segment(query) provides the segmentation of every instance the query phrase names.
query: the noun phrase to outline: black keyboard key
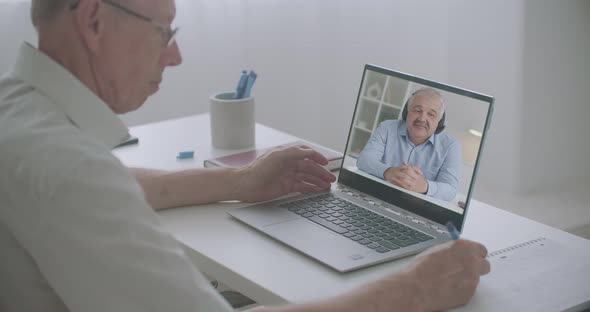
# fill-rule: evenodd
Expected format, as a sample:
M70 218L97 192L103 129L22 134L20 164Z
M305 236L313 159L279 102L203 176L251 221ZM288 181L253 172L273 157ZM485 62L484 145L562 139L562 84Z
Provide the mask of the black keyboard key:
M361 236L363 236L365 238L370 238L374 236L373 234L366 232L368 233L361 234Z
M303 217L308 218L315 216L314 215L314 214L309 212L307 213L302 215Z
M345 222L338 219L334 219L336 220L331 221L333 223L341 226L341 225ZM327 220L329 221L331 220Z
M374 243L371 243L367 245L366 246L372 249L375 249L383 247L379 244L372 242Z
M330 216L329 216L325 218L326 220L331 222L337 220L337 218ZM319 216L322 217L322 215Z
M378 215L373 214L369 214L371 215L367 216L367 219L372 220L376 220L378 217Z
M350 238L351 239L355 241L358 241L363 239L363 237L359 235L356 235Z
M390 251L390 249L383 247L382 247L375 249L375 250L380 253L384 253Z
M383 239L377 236L374 236L368 239L372 240L370 241L376 242L380 241Z
M372 243L370 240L365 238L366 239L359 240L358 243L365 245Z
M355 236L356 235L352 232L348 232L343 234L342 235L348 238L353 237L351 236Z
M406 239L408 240L394 240L390 241L390 242L399 246L404 247L409 246L414 244L419 243L418 241L410 239Z
M308 219L331 230L339 234L342 234L348 232L348 230L332 223L320 218L316 216L310 218Z
M330 215L323 213L318 216L321 218L326 218L330 217Z
M384 240L380 241L378 243L385 247L389 248L391 250L399 249L400 248L399 246L392 243L388 241Z

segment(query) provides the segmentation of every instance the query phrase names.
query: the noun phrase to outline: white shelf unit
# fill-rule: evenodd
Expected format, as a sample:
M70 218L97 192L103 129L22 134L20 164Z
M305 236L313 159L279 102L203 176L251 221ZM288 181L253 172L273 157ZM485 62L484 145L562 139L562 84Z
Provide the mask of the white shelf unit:
M401 119L401 113L407 99L409 98L412 87L412 82L385 75L380 73L371 71L367 73L361 91L360 102L356 113L352 132L348 149L348 154L354 157L358 157L359 152L364 148L372 133L381 122L392 119Z

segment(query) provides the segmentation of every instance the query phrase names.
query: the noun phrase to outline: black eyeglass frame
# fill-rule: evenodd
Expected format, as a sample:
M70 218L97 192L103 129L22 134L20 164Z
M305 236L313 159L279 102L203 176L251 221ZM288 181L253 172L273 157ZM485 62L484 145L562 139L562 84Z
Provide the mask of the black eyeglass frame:
M127 14L142 20L151 24L158 28L161 34L165 44L165 47L170 47L175 41L175 37L178 32L179 28L178 27L172 28L168 25L163 24L156 21L152 18L146 16L137 12L118 3L111 0L101 0L106 4L119 10ZM80 0L73 0L70 5L70 9L74 10L78 7Z

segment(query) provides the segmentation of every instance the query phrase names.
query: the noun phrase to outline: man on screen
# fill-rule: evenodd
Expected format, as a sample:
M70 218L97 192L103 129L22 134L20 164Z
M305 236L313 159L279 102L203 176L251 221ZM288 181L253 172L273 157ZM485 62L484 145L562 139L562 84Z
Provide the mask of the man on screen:
M461 147L458 141L449 134L444 132L445 124L445 105L441 94L433 88L422 88L412 94L404 108L402 115L402 120L386 120L379 125L361 152L356 164L359 169L388 181L403 188L447 201L455 198L461 162Z

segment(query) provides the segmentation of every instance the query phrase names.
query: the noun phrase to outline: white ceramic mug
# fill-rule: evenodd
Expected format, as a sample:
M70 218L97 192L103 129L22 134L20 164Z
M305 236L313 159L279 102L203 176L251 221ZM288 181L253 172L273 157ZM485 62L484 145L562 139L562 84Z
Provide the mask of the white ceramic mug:
M210 113L211 135L212 144L215 148L224 149L241 149L253 146L255 145L255 112L254 97L250 97L241 99L234 99L235 92L221 92L210 97Z

